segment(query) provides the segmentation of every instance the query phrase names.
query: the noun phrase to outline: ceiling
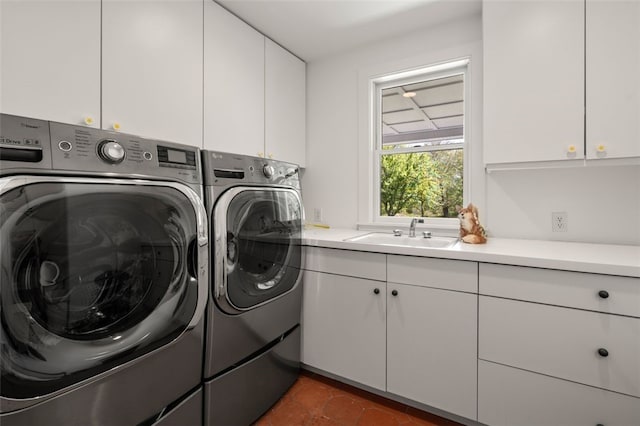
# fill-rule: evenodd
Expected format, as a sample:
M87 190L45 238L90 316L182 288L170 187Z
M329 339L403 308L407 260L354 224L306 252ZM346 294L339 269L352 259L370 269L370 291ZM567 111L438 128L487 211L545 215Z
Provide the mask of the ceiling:
M302 59L309 62L344 52L360 46L402 35L462 17L481 13L481 0L214 0L264 34Z

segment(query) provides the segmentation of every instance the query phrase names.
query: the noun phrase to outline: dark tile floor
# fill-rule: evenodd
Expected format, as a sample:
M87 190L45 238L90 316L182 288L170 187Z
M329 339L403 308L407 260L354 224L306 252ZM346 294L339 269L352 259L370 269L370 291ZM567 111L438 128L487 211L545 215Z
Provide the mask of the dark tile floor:
M301 375L292 387L274 407L256 422L255 426L388 426L413 426L417 425L426 426L458 426L459 424L451 421L381 397L328 378L303 370Z

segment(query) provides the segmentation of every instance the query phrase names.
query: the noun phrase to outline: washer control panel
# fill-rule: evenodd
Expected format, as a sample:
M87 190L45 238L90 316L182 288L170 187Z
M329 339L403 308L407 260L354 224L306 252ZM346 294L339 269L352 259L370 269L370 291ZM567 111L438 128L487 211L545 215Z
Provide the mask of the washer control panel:
M155 140L117 132L3 114L0 114L0 170L21 170L42 169L68 171L78 174L109 173L139 178L157 178L183 181L192 184L200 184L202 180L198 148L169 142Z
M52 146L57 147L52 153L53 167L57 169L84 170L98 172L112 172L121 174L171 178L191 183L200 183L201 179L198 158L199 149L174 143L144 138L138 136L122 133L51 122L50 127Z

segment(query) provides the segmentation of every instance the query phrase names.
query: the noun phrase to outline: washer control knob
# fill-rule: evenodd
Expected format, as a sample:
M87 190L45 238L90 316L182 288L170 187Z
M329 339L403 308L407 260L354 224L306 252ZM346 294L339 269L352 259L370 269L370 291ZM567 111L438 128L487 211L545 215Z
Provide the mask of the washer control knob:
M275 170L273 166L269 165L265 165L263 168L263 172L265 176L266 177L270 179L271 178L272 178L275 173Z
M125 149L117 141L113 140L104 140L99 144L98 149L98 153L101 158L105 161L112 164L117 164L123 161L125 157Z

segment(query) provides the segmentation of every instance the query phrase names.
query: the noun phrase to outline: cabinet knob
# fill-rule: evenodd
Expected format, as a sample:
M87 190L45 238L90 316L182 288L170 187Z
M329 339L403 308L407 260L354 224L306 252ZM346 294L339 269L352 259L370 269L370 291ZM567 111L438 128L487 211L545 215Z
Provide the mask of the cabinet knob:
M92 126L95 122L94 118L91 116L85 116L83 120L84 124L88 126Z
M264 153L262 152L258 152L257 155L258 157L263 158L264 158Z
M567 148L567 152L570 153L575 153L576 151L576 146L574 145L569 145Z
M604 144L600 144L596 146L596 151L600 153L604 153L606 150L606 146Z
M602 357L606 357L610 354L609 353L606 349L602 348L599 348L598 350L598 354Z
M121 126L119 122L113 122L112 127L113 130L115 131L119 131L121 128Z
M607 291L603 290L602 290L598 292L599 297L603 299L607 299L609 297L609 293Z
M268 156L269 159L273 159L273 154L271 153L269 153Z
M379 288L375 288L373 291L376 295L380 293L380 289Z
M396 296L398 295L398 291L396 290L394 290L391 292L392 296Z

